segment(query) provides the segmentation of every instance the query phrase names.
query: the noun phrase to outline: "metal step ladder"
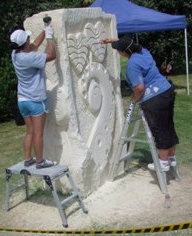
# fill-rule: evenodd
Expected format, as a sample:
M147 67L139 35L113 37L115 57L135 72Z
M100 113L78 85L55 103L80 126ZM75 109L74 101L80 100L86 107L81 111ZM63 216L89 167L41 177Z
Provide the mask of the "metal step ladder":
M153 137L146 120L142 110L139 105L134 104L136 103L130 102L127 113L125 117L124 124L122 129L121 136L118 146L117 154L113 163L110 174L110 179L113 180L117 175L118 169L120 165L120 163L124 162L124 171L128 171L130 167L132 156L134 151L135 145L138 142L145 143L149 145L157 176L159 185L162 193L165 194L165 207L170 207L170 197L167 186L167 179L166 172L162 171L160 164L159 159L154 141ZM137 138L141 123L142 121L144 129L146 136L146 140L142 140ZM175 167L171 167L170 170L173 174L176 180L180 180L180 176L178 171L177 166ZM131 136L127 138L129 126L132 122L134 122L133 130ZM126 144L127 145L127 149L126 154L124 150ZM134 110L136 110L136 105L137 106L137 110L135 113ZM133 118L134 114L136 116Z
M65 212L65 208L67 204L74 201L78 201L79 205L82 209L84 213L88 213L88 211L85 207L79 193L77 188L73 180L68 167L63 165L56 165L52 167L40 169L36 169L36 166L34 165L27 167L24 166L24 161L22 161L6 169L6 211L10 210L10 198L13 193L16 192L21 189L25 189L26 194L26 198L28 201L29 197L29 190L28 177L31 176L42 177L51 190L54 200L55 203L57 207L64 227L68 227L67 217ZM72 193L68 196L63 199L60 199L57 192L55 181L63 177L67 177L67 178L72 189ZM13 174L19 174L23 175L23 184L22 182L19 186L13 187L12 188L10 181Z

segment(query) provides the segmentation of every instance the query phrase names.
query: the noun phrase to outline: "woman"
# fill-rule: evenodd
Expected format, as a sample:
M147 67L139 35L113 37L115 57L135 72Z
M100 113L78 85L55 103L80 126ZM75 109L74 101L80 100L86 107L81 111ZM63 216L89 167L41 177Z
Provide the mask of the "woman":
M134 102L139 102L154 138L158 152L161 167L163 171L169 171L170 167L176 165L175 149L175 145L179 143L179 140L174 127L174 123L173 119L174 111L175 93L173 87L159 71L153 58L149 51L141 46L142 45L135 44L134 40L127 35L118 40L114 40L106 39L101 42L105 44L111 43L112 48L117 50L121 56L128 58L126 69L126 79L133 92L131 99ZM155 170L154 162L148 165L149 170Z
M20 112L24 118L26 126L26 133L24 139L24 166L30 166L36 163L36 169L44 168L53 166L54 162L47 160L43 158L43 134L46 116L46 114L48 111L46 99L47 99L46 92L45 81L45 77L44 72L46 63L55 59L56 57L55 47L53 37L53 31L50 25L44 28L46 29L37 36L33 43L30 43L30 37L31 33L20 29L15 31L10 35L11 47L13 49L12 54L12 61L18 80L18 104ZM36 52L36 51L43 41L46 36L47 41L46 50L44 53ZM32 157L32 146L34 149L36 159Z

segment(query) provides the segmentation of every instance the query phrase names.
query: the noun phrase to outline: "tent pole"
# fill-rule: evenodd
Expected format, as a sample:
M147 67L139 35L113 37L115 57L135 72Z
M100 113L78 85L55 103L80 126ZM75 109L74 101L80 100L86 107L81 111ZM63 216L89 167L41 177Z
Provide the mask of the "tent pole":
M189 83L189 73L188 58L188 50L187 35L187 30L185 27L184 31L185 37L185 49L186 63L186 69L187 83L187 95L191 94L190 93L190 91L189 86L190 88Z

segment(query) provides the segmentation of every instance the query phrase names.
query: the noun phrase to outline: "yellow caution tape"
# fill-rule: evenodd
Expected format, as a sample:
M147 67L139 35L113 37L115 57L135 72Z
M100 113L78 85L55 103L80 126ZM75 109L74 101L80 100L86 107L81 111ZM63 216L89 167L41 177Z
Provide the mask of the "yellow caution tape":
M140 228L122 229L102 230L57 230L38 230L26 229L6 228L1 228L0 226L0 231L19 232L26 233L38 233L45 234L43 233L52 234L119 234L138 233L147 233L162 232L179 230L192 228L192 222L183 222L185 223L171 224L169 225L155 226Z

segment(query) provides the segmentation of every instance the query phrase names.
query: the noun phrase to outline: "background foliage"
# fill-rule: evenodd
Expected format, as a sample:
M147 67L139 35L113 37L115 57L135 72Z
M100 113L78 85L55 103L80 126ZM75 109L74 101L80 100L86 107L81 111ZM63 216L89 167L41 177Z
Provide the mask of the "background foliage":
M50 0L35 0L31 1L23 0L14 0L10 1L0 1L0 13L1 17L0 26L1 29L0 34L0 84L1 88L0 93L0 121L5 120L8 118L12 117L13 113L13 106L16 100L16 93L17 81L11 61L11 51L9 48L9 37L10 33L15 29L19 28L23 28L23 23L26 18L41 11L43 11L65 7L75 7L78 1L72 0L69 1L65 0L56 0L58 1Z
M14 0L10 1L0 1L0 13L1 17L0 26L1 29L0 34L0 84L1 88L0 93L0 122L8 118L12 117L13 110L12 107L16 100L16 92L17 80L11 62L11 52L9 48L9 34L14 29L23 27L23 23L26 18L41 11L51 10L60 8L83 7L88 7L93 0L35 0L31 1L25 0ZM179 74L185 73L185 59L184 36L183 30L174 30L176 31L155 32L139 34L139 42L151 50L158 64L160 64L168 57L169 58L173 57L174 66L173 67L173 72ZM165 13L186 15L188 24L188 35L191 35L192 31L192 0L185 1L183 0L158 0L160 1L150 0L146 1L140 0L132 0L133 2ZM192 57L192 37L188 37L189 59Z
M172 73L177 74L184 74L186 66L185 67L185 63L184 30L170 30L166 31L163 31L147 33L143 33L139 35L140 42L146 47L150 49L159 67L166 58L169 62L172 58L173 65L173 69ZM188 54L190 60L192 57L192 39L190 36L192 32L192 0L185 1L183 0L157 0L159 1L151 0L146 1L140 0L131 0L136 4L156 10L165 13L175 15L185 15L187 19L188 44ZM192 70L192 67L190 63L190 70Z

